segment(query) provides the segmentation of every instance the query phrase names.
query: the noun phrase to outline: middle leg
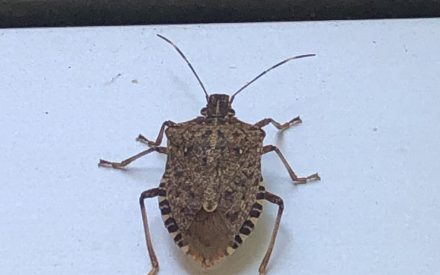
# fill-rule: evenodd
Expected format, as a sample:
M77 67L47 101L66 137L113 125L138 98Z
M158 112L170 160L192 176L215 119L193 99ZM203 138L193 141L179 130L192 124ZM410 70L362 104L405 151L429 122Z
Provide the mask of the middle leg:
M289 164L279 149L279 148L273 145L268 145L263 147L263 150L262 154L265 154L269 152L275 151L283 163L289 174L292 180L293 180L295 184L304 184L308 182L309 181L316 180L320 180L318 173L316 173L306 177L298 177Z
M132 162L152 152L157 152L166 154L167 152L167 148L165 147L152 147L133 156L120 162L112 162L105 160L101 159L99 163L98 162L98 166L103 167L105 167L117 169L121 169L123 168Z

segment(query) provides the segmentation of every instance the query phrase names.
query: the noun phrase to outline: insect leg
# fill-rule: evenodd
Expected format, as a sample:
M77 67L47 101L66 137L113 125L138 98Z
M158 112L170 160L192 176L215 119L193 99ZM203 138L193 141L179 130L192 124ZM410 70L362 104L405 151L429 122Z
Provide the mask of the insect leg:
M139 200L141 211L146 241L148 251L152 267L152 268L148 274L149 275L154 275L158 272L159 268L159 264L152 244L148 223L146 210L144 202L145 199L150 198L156 197L160 194L160 190L159 188L155 188L143 192L140 196Z
M280 224L281 217L284 209L283 199L269 192L265 192L265 200L278 205L278 211L276 219L271 238L269 245L269 246L263 259L260 265L259 270L260 275L265 275L266 273L267 264L268 264L275 242L279 228Z
M142 135L140 133L139 136L135 140L145 144L146 144L150 147L156 147L160 145L162 141L164 132L166 127L173 126L177 123L170 121L165 121L162 125L160 129L160 130L155 142L154 140L154 142L148 139Z
M298 116L287 122L283 124L282 124L276 121L271 118L267 118L260 121L255 124L254 126L256 126L260 128L267 126L270 123L280 130L284 130L294 125L302 123L302 121L299 116Z
M101 159L99 163L98 162L98 166L102 167L106 167L118 169L122 169L123 168L132 162L152 152L157 152L166 154L167 152L167 148L165 147L153 147L139 153L131 157L120 162L112 162L104 160Z
M264 154L270 152L275 151L283 163L289 174L291 178L294 182L296 184L304 184L312 180L320 180L318 173L316 173L306 177L298 177L289 164L279 149L279 148L273 145L268 145L263 147L263 151L262 154Z

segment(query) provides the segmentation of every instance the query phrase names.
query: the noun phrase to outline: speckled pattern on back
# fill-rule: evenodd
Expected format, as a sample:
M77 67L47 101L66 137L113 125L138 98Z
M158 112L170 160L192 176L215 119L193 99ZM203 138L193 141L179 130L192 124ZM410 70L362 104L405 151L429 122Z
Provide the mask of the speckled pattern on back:
M209 267L216 261L232 253L252 231L255 220L258 216L254 215L253 220L249 220L251 213L256 214L254 206L257 202L258 193L265 188L259 188L262 180L261 171L261 153L265 134L263 130L255 126L243 122L233 117L220 119L216 118L208 119L201 117L191 121L177 124L166 129L166 134L168 141L168 157L165 172L160 187L165 190L165 196L159 198L160 203L168 205L164 214L164 222L169 224L173 222L171 233L179 236L176 243L205 266Z

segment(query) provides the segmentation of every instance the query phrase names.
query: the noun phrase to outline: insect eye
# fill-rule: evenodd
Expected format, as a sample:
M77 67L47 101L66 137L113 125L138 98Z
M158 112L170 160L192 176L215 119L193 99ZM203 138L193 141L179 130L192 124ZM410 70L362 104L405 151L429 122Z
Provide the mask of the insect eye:
M200 112L202 114L200 115L206 116L207 114L207 108L205 107L203 108L202 108Z

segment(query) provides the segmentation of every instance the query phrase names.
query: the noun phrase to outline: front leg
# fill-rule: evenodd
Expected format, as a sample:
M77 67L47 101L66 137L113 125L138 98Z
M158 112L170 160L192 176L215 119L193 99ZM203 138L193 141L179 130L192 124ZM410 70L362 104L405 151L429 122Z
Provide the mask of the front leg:
M176 123L171 121L165 121L162 125L158 135L155 142L154 140L154 142L148 139L147 138L140 134L139 135L135 140L145 144L146 144L150 147L156 147L160 145L162 141L164 133L166 127L168 127L176 125Z
M320 180L318 173L316 173L306 177L298 177L289 164L279 149L279 148L273 145L268 145L263 147L263 151L262 154L264 154L270 152L275 151L276 153L279 157L288 171L289 174L291 178L294 182L296 184L304 184L308 182L309 181L316 180Z
M302 123L302 121L299 116L298 116L287 122L283 124L282 124L276 121L271 118L266 118L260 121L253 125L261 128L266 126L270 123L280 130L284 130L292 126Z

